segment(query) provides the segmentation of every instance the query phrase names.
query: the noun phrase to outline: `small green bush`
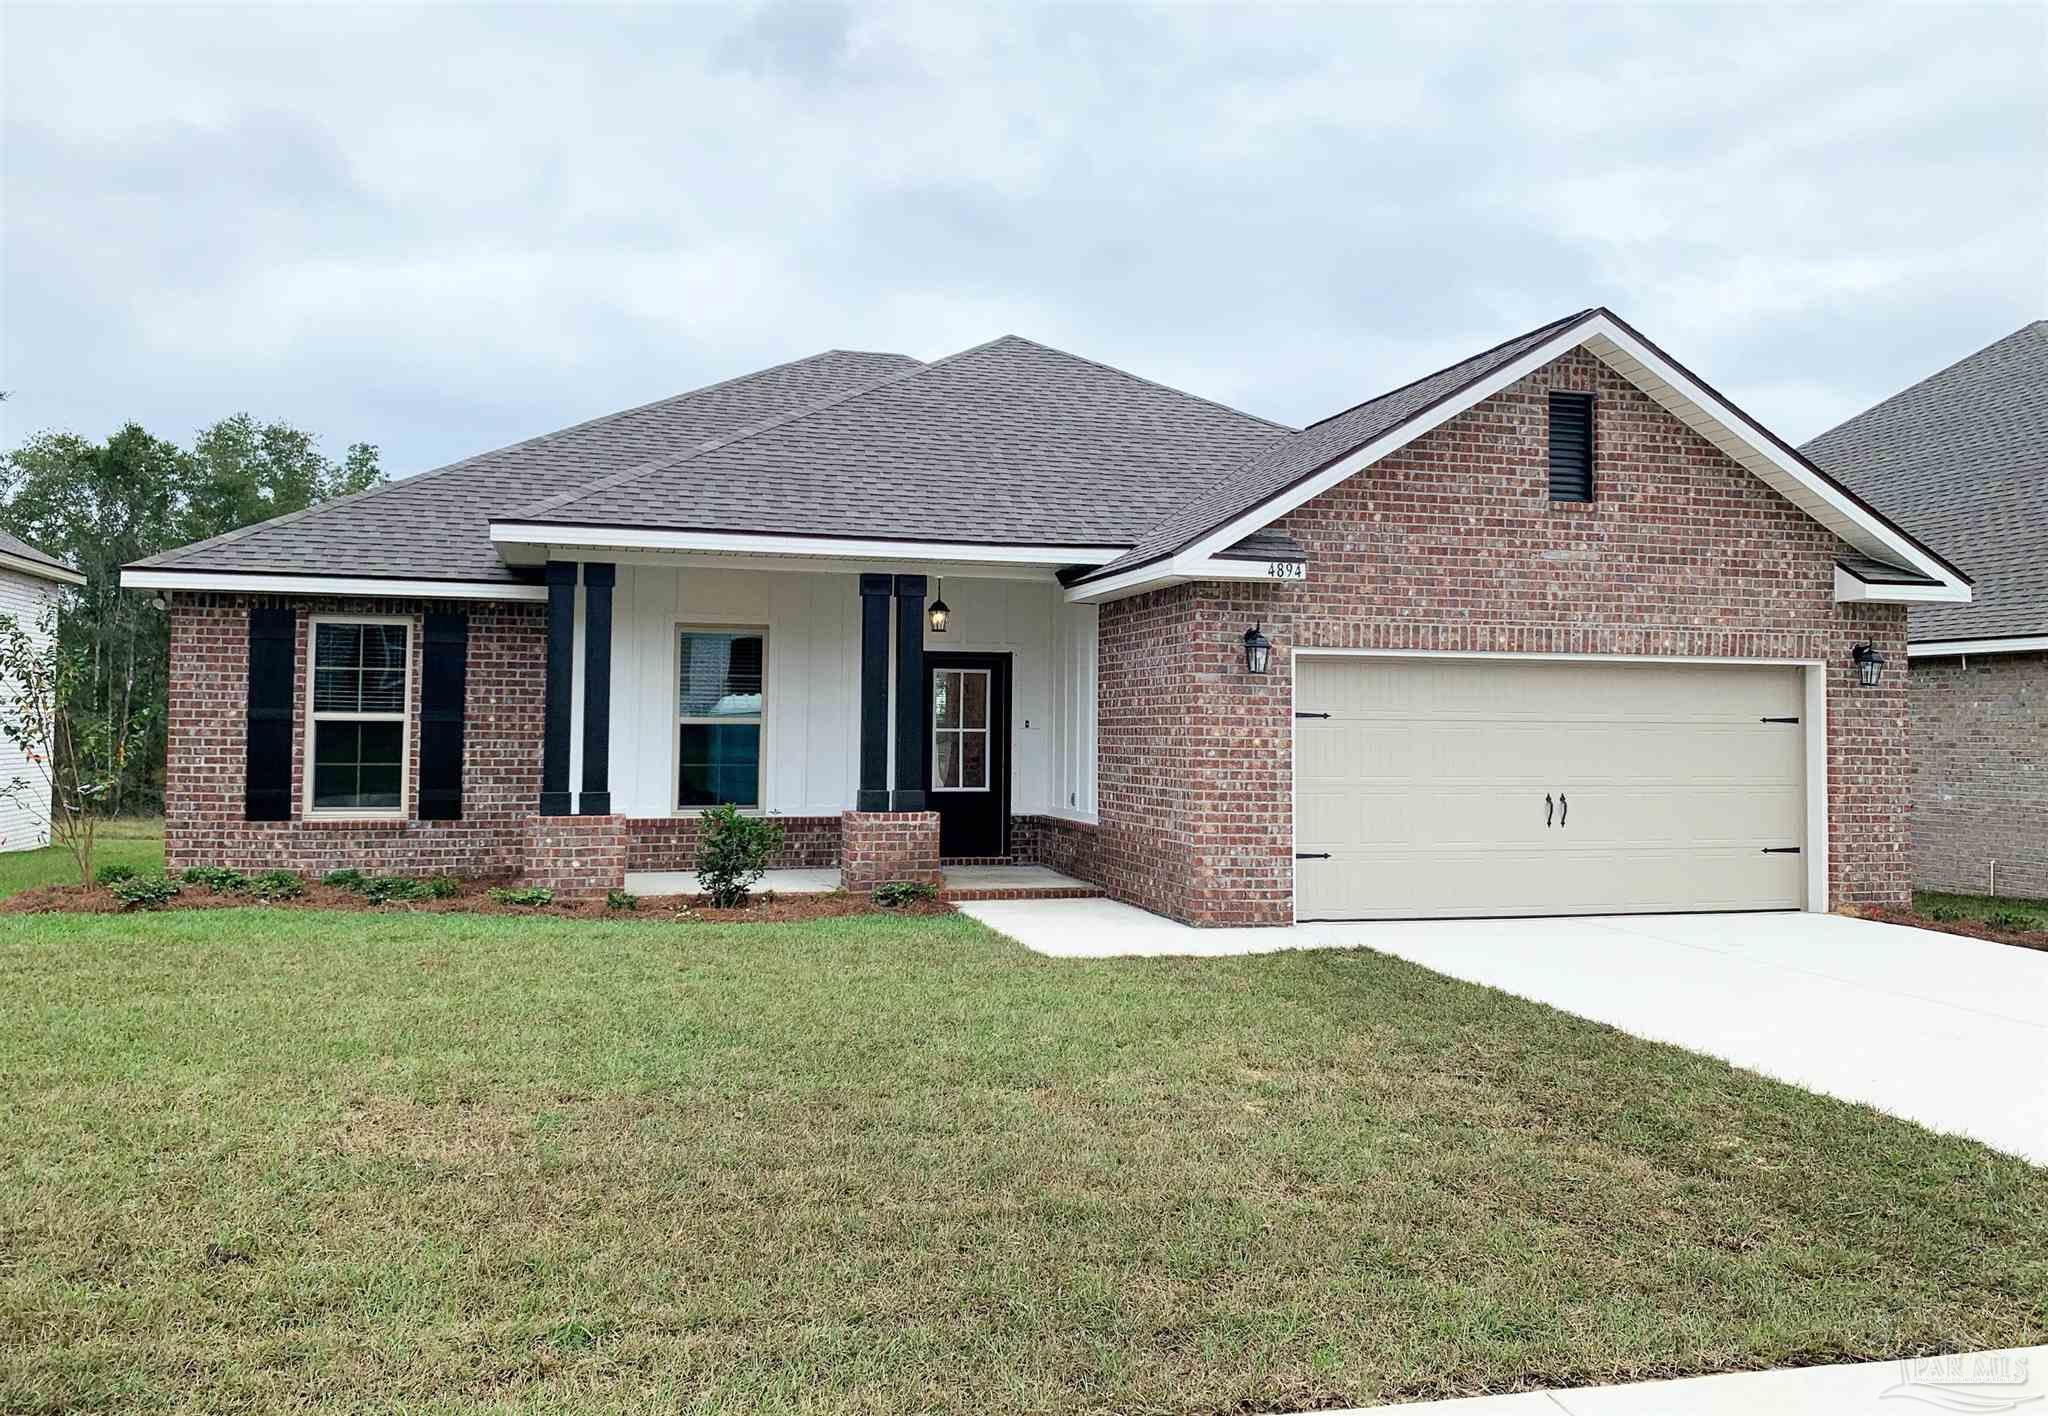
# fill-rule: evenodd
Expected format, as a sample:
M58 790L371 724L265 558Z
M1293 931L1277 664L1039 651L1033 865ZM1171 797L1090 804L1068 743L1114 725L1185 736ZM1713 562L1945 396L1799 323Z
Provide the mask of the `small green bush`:
M127 864L109 863L97 867L94 872L94 882L103 887L110 887L120 882L132 879L138 874L135 868Z
M2013 910L1997 910L1988 914L1984 922L1992 928L2012 932L2026 932L2041 929L2042 925L2035 917L2025 912Z
M214 866L194 866L185 870L180 877L183 884L202 887L216 894L238 893L247 889L250 883L248 877L230 868Z
M274 869L259 873L250 879L248 888L255 897L267 901L283 901L295 898L303 893L304 881L297 873L282 869Z
M462 882L454 876L441 875L426 878L423 882L426 897L434 899L449 899L460 895Z
M361 888L366 878L360 870L350 868L332 871L322 877L321 883L330 886L353 890Z
M534 908L545 906L553 901L553 891L544 887L493 887L488 892L488 897L495 902L515 907Z
M1943 905L1929 908L1928 917L1937 922L1953 923L1965 921L1968 917L1966 912L1956 907Z
M697 879L712 906L732 909L745 903L752 886L760 880L773 853L782 845L784 832L780 822L745 816L728 804L702 812L704 826L697 852Z
M113 884L109 889L126 909L148 909L159 908L167 904L181 892L181 885L162 874L136 875Z
M912 904L937 900L938 889L929 883L909 881L889 881L876 886L871 893L871 898L878 904L886 908L896 908Z
M613 888L608 891L606 899L607 910L625 912L636 911L640 901L639 896L619 888Z

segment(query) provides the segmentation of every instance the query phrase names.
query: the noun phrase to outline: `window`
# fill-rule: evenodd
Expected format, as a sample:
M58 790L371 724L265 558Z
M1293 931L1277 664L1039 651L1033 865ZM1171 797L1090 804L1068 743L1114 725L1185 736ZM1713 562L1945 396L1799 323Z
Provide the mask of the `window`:
M677 802L683 808L725 805L756 808L762 803L762 735L764 692L765 634L758 630L684 630L679 630L679 764Z
M311 623L310 768L308 802L311 812L399 815L403 813L408 731L409 622L394 620L365 621L316 619Z
M932 789L939 791L985 791L989 789L989 671L972 669L934 671Z
M1581 393L1553 392L1549 395L1548 440L1550 501L1589 502L1593 499L1593 395Z

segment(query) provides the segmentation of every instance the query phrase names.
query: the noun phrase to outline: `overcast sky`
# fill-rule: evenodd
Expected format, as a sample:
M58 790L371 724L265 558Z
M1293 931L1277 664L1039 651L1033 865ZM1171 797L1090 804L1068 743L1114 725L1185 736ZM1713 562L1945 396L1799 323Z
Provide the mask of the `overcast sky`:
M1307 422L1583 305L1607 303L1769 425L1796 442L2048 311L2048 5L1892 9L1003 7L114 10L3 7L4 254L0 254L0 445L51 427L102 437L130 418L176 440L237 409L382 447L386 471L404 473L826 347L885 349L931 358L1013 331L1287 422Z

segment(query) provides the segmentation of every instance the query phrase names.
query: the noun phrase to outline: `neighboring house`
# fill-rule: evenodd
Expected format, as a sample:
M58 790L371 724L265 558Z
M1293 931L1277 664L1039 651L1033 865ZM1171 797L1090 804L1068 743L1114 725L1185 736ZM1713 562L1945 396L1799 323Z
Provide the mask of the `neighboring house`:
M38 634L45 614L67 587L83 586L84 578L72 565L4 532L0 532L0 615L7 615L32 635ZM31 789L18 800L0 796L0 851L32 849L49 844L50 830L46 774L30 762L22 748L0 736L0 787L21 780ZM0 685L0 694L9 691Z
M1307 918L1826 907L1907 899L1906 603L1969 600L1960 571L1830 479L1604 308L1556 321L1299 431L1012 336L927 364L900 355L832 351L547 435L127 567L123 583L169 596L172 640L167 835L170 862L519 872L567 891L594 892L636 870L689 868L700 808L721 801L780 815L789 830L779 866L838 866L849 885L932 876L942 860L1046 862L1134 903L1195 924L1277 924ZM1860 686L1857 645L1900 666Z
M2048 898L2048 321L2036 321L1807 443L1803 451L1893 518L1959 556L1977 582L1973 603L1934 602L1910 611L1910 697L1914 767L1912 851L1916 884L1935 889Z

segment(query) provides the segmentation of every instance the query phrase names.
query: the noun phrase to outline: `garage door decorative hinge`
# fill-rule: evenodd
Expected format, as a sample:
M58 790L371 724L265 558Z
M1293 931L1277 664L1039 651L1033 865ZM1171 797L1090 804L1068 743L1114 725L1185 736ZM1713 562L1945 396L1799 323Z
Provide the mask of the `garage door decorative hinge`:
M1802 854L1802 847L1793 846L1789 847L1770 847L1762 848L1762 853L1773 854Z
M1306 718L1327 719L1331 716L1328 712L1314 712L1298 711L1293 715L1298 719Z
M1798 724L1801 720L1797 717L1773 717L1767 716L1760 719L1760 723Z
M1306 860L1321 859L1326 860L1331 858L1331 853L1296 853L1295 859L1300 860Z

